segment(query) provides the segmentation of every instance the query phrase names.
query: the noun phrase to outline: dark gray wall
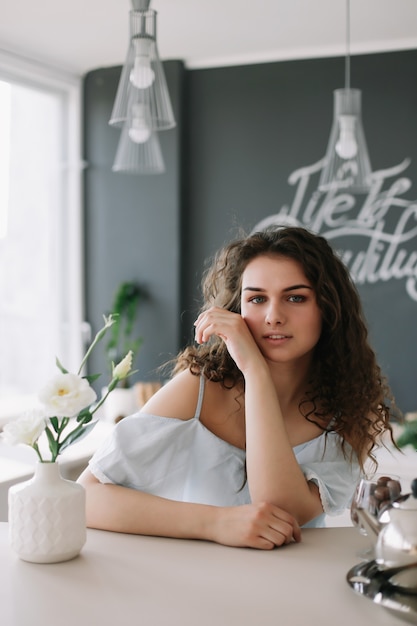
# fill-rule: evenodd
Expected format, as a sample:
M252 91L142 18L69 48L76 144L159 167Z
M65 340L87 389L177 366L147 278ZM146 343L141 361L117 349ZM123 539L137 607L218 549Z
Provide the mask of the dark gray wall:
M162 348L191 340L192 323L200 302L199 282L206 261L224 243L234 237L241 227L248 231L273 214L280 223L284 213L291 213L295 221L310 228L314 224L306 209L314 199L313 219L328 206L329 198L316 193L319 176L318 166L310 177L299 206L295 208L297 185L289 177L297 169L317 163L325 154L333 115L333 90L344 86L344 58L327 58L234 67L186 71L170 84L183 121L163 148L169 172L156 180L138 178L126 187L126 176L109 172L117 140L114 130L106 126L116 85L114 79L104 106L101 85L91 85L95 73L87 77L86 88L86 129L91 141L86 160L93 145L100 171L95 175L90 166L86 179L87 245L94 243L87 259L88 319L97 319L103 307L108 307L110 287L123 277L147 278L157 299L145 312L149 317L143 327L146 342L141 357L147 370L163 355L160 347L149 354L146 344L154 344L154 335L163 330ZM353 232L339 231L323 220L317 229L328 237L337 250L351 252L353 260L369 251L374 242L378 259L374 279L369 265L364 281L357 280L370 326L371 340L403 411L417 410L417 361L417 296L410 295L417 272L413 256L417 251L417 215L411 204L416 195L417 168L417 50L352 57L352 86L362 89L364 126L373 170L390 168L410 159L401 172L390 176L372 197L360 196L346 200L353 203L349 215ZM406 277L381 279L381 263L387 256L399 221L407 210L410 215L396 244L394 261L401 250L410 273L408 288ZM372 242L375 225L364 234L357 223L364 205L375 211L385 205L391 195L390 205L384 213L381 240ZM168 224L162 246L175 266L166 267L170 276L160 274L161 262L152 242L160 241L161 215ZM145 208L155 205L161 213L153 219ZM412 187L401 189L401 180L410 180ZM168 161L170 150L175 153L175 160ZM108 262L111 253L116 267ZM165 298L166 309L158 299ZM174 177L172 185L164 181Z
M180 246L182 165L181 160L182 106L184 70L182 63L173 61L165 65L166 76L177 122L177 128L159 133L166 169L164 174L143 176L121 173L113 173L111 169L121 131L108 125L120 74L121 67L99 69L88 74L85 79L85 157L87 164L85 179L85 283L86 316L95 333L102 323L102 314L110 312L114 293L120 282L134 280L143 285L149 294L140 311L136 333L144 338L135 366L139 371L135 378L145 380L155 378L154 369L178 352L180 336ZM98 349L90 364L91 372L103 372L103 351Z
M184 266L185 308L183 337L187 339L196 310L195 302L199 289L199 277L207 259L226 241L235 236L240 225L249 231L263 219L278 213L276 221L281 223L286 207L293 208L297 185L289 183L291 172L317 162L325 155L333 114L333 90L344 86L344 58L327 58L192 71L188 73L187 103L189 108L187 152L192 155L187 172L187 194L188 218L184 225L187 259ZM412 275L417 276L417 260L412 258L417 252L417 210L406 206L416 199L417 167L417 50L358 56L352 58L352 86L362 89L364 127L373 170L391 168L408 158L412 161L403 173L389 178L375 197L357 196L350 217L354 223L366 201L375 208L402 178L411 180L411 189L398 193L385 217L384 239L377 244L380 258L386 257L390 239L404 211L413 211L404 228L403 240L397 248L403 250ZM400 406L405 411L417 409L417 292L413 300L407 292L405 279L357 283L370 327L371 339L383 369L388 376ZM336 249L352 251L355 257L370 247L370 238L359 231L356 223L351 234L339 237L335 229L323 224L317 229L329 238ZM296 217L298 224L310 227L313 222L304 214L310 198L315 197L318 211L326 201L326 196L316 194L319 172L311 176Z

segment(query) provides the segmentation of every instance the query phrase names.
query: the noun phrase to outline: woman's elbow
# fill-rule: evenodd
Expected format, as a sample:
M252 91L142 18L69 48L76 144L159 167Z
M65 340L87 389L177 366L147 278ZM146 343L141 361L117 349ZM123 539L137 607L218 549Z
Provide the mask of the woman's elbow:
M87 527L99 529L107 529L105 521L106 516L105 511L108 498L108 495L104 493L104 485L92 474L88 468L79 476L77 482L84 487L86 496L86 521Z

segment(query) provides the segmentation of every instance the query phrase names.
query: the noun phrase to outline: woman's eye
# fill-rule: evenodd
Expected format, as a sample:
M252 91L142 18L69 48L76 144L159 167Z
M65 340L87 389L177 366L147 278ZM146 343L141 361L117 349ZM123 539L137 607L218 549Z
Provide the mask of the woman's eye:
M288 300L291 302L296 303L300 303L305 301L305 296L297 295L291 295L293 296L289 296Z
M250 302L257 304L261 303L265 301L265 298L262 296L256 296L252 298L251 298Z

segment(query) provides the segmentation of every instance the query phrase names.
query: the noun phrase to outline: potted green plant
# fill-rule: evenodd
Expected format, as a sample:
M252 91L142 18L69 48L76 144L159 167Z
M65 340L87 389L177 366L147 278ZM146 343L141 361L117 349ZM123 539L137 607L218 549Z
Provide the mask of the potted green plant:
M136 357L143 340L141 336L136 335L136 324L140 306L147 296L143 287L135 281L126 281L119 284L114 294L111 312L114 322L110 330L110 338L105 347L109 369L112 370L113 364L119 362L119 355L129 353L131 350ZM122 381L123 387L119 387L105 407L106 419L115 423L127 415L133 413L137 408L133 390L130 387L131 381L126 378Z
M131 351L136 355L143 341L141 336L134 337L135 327L139 310L139 306L146 297L143 287L136 282L132 281L127 281L120 284L114 295L111 312L115 321L110 330L111 334L106 346L106 352L110 370L111 364L118 361L119 355Z
M412 446L417 452L417 413L409 413L411 414L406 414L404 423L403 423L401 431L396 441L397 445L401 448L408 446Z

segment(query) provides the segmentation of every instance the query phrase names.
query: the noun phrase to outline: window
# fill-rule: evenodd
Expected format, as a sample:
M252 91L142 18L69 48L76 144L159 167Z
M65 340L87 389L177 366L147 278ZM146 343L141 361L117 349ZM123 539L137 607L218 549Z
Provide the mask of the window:
M68 369L75 369L80 362L82 349L82 314L80 181L81 177L80 144L80 82L78 78L64 77L56 72L0 52L0 355L0 420L20 410L25 397L34 395L52 374L56 374L55 355L59 357Z

